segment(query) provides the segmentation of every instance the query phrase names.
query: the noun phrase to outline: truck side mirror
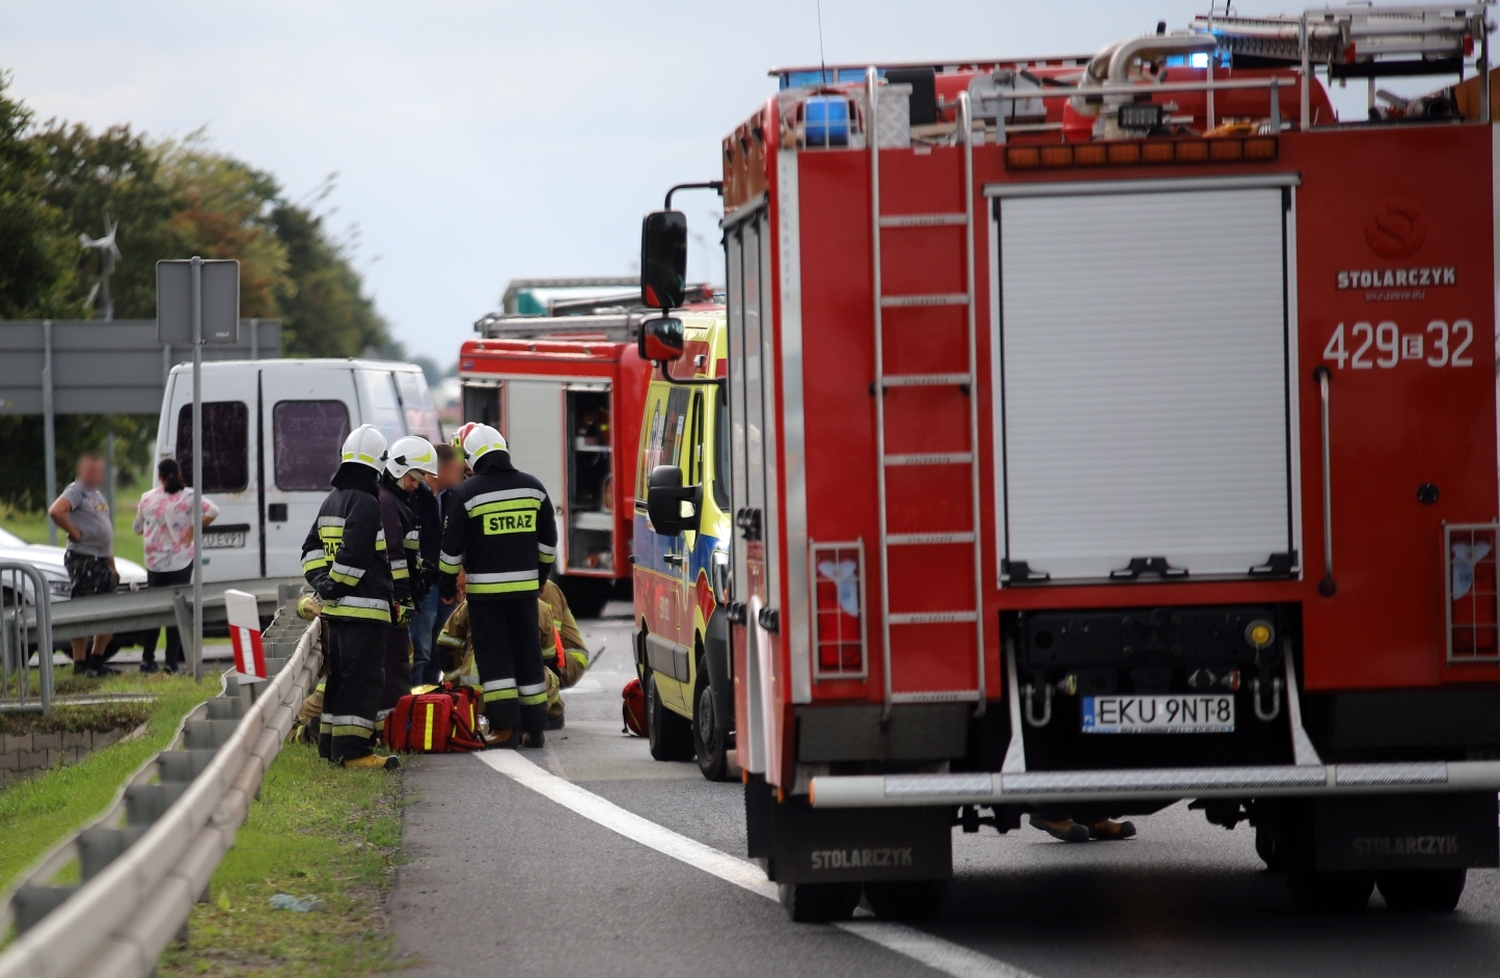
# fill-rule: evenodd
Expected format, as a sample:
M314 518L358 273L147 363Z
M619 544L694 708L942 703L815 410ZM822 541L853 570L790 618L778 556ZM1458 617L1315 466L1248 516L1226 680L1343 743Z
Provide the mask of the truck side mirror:
M652 361L675 361L681 357L684 347L684 324L680 319L665 316L643 322L638 339L638 353L643 360Z
M648 307L668 310L682 306L685 300L687 259L687 220L682 212L666 210L649 213L643 220L641 250L641 295L643 304Z
M702 495L702 486L683 486L683 472L678 466L662 465L654 468L649 477L647 501L647 511L650 524L658 535L674 536L697 527Z

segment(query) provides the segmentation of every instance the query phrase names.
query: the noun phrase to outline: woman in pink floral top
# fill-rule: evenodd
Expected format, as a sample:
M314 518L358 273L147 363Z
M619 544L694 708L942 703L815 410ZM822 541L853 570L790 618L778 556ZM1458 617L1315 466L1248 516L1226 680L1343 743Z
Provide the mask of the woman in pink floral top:
M158 464L160 485L146 492L140 499L133 527L135 532L144 537L144 550L148 587L164 587L191 583L194 554L193 527L193 510L194 490L184 486L178 463L169 457ZM164 670L169 673L178 671L183 661L183 649L180 634L174 626L167 629ZM157 672L155 660L156 634L143 644L142 673ZM220 511L210 500L203 499L203 526L211 524Z

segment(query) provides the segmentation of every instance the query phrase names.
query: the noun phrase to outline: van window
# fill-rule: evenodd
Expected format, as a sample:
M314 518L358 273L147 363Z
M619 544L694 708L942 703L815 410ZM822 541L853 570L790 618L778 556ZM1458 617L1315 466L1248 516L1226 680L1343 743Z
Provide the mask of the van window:
M244 491L248 486L248 406L240 401L204 402L201 407L204 425L203 454L205 471L201 493ZM179 411L177 430L176 456L185 484L195 485L193 466L193 433L192 404L184 404Z
M438 420L438 414L423 374L415 371L393 371L401 402L408 432L421 436L436 444L442 441Z
M340 462L341 447L351 430L347 406L339 400L278 401L273 408L273 442L275 485L283 491L325 491Z
M388 444L407 433L406 424L390 370L358 369L356 374L364 423L372 424L385 438Z

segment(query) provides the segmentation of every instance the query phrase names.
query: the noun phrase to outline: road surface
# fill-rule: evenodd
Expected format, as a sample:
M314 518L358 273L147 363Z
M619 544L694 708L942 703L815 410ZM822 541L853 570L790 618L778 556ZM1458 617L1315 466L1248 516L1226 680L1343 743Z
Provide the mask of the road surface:
M1432 918L1387 912L1376 894L1367 913L1352 916L1312 916L1293 909L1280 878L1263 871L1247 825L1228 833L1180 804L1138 823L1136 840L1063 845L1028 827L1002 837L987 827L975 836L954 831L955 882L937 919L909 929L860 916L848 927L792 924L746 857L741 787L704 782L694 764L654 763L643 740L622 734L619 690L633 674L627 616L582 623L585 637L603 653L577 689L566 692L568 725L537 751L420 757L407 766L405 854L391 908L400 954L412 961L411 976L737 976L810 975L858 978L941 974L1006 978L1110 978L1114 976L1318 976L1446 976L1500 974L1500 871L1474 871L1457 913Z

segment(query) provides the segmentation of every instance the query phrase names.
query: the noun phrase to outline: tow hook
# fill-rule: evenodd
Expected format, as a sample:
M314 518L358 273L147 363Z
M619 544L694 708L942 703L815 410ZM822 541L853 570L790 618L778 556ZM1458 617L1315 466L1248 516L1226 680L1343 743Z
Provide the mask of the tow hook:
M1047 725L1051 721L1053 689L1051 684L1044 682L1038 686L1028 683L1023 686L1021 691L1025 701L1024 710L1024 718L1028 725L1039 728ZM1040 718L1035 715L1036 707L1040 703L1042 710Z
M1262 704L1262 681L1258 676L1250 682L1255 714L1260 721L1269 722L1278 718L1281 711L1281 700L1283 689L1283 681L1278 677L1271 677L1271 703L1269 709L1264 708Z

